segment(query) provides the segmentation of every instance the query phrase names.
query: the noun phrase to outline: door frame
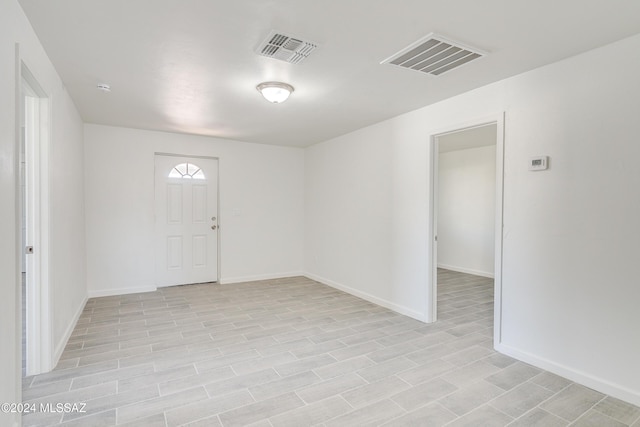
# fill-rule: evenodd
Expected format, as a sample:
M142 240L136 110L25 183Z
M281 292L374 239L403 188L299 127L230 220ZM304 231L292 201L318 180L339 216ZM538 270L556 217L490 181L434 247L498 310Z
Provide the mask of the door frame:
M438 138L445 135L488 125L496 124L496 196L494 236L495 245L494 282L494 345L501 343L502 317L502 272L503 250L503 217L504 195L504 113L495 114L456 124L434 131L429 135L430 161L429 213L431 219L429 225L429 236L428 247L432 250L428 266L428 278L430 282L427 286L427 322L437 322L437 250L438 198L438 164L439 148Z
M217 274L216 283L220 284L221 272L222 267L221 258L221 243L222 231L220 228L221 219L220 214L221 209L220 202L220 157L197 155L162 152L154 152L153 163L154 161L154 218L155 216L155 194L156 190L155 185L155 176L156 172L155 167L155 156L179 157L183 157L197 159L215 160L217 163L216 191L217 203L217 210L216 214L217 220L217 234L216 232L217 246ZM155 259L156 255L154 251L154 268L155 270L157 260ZM156 237L156 226L154 222L154 240ZM155 280L155 272L154 274L154 282Z
M26 221L27 235L26 241L20 236L18 248L20 263L27 246L33 246L33 253L27 255L26 270L27 283L26 302L26 355L26 375L33 375L51 371L53 367L52 323L50 285L50 255L49 240L50 236L49 187L49 176L50 124L51 110L50 99L23 61L20 61L20 72L18 85L20 89L19 102L20 114L24 115L25 131L24 139L21 128L18 133L19 145L22 151L23 138L25 149L25 200L19 204L20 214L17 220L21 226L24 217ZM27 203L32 207L23 212ZM21 179L17 179L19 187Z

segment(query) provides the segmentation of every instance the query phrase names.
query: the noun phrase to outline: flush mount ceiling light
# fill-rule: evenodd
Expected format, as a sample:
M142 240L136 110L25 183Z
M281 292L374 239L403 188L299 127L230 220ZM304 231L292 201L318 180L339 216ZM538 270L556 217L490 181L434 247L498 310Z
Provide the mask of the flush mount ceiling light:
M275 103L281 103L287 100L289 96L294 90L292 86L288 84L280 82L264 82L257 85L256 89L262 94L264 98L270 102Z

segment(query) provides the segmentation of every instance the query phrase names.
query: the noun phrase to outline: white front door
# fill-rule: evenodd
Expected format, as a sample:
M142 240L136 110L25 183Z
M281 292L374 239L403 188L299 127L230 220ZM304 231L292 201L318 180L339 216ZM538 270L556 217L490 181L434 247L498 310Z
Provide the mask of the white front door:
M165 286L218 281L218 218L217 195L218 163L216 159L179 157L164 155L155 155L155 202L156 224L156 286Z

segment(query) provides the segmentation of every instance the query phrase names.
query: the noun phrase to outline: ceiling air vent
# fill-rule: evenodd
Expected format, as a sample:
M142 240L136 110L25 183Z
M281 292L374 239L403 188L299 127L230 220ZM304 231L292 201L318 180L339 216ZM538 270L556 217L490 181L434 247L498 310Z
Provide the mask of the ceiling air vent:
M489 54L478 49L472 48L445 38L441 36L432 33L417 41L390 57L381 62L381 64L387 63L437 76Z
M317 44L312 42L303 40L300 38L290 36L275 31L271 31L267 38L256 48L256 53L260 55L296 64L301 62L308 57L311 52L317 47Z

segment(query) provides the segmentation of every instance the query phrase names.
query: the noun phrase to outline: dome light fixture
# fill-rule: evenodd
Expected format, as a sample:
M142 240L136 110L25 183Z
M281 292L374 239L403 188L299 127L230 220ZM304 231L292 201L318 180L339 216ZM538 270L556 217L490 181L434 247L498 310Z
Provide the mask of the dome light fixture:
M275 103L281 103L287 100L289 96L294 90L292 86L288 84L280 82L264 82L257 85L256 89L262 94L264 98L270 102Z

